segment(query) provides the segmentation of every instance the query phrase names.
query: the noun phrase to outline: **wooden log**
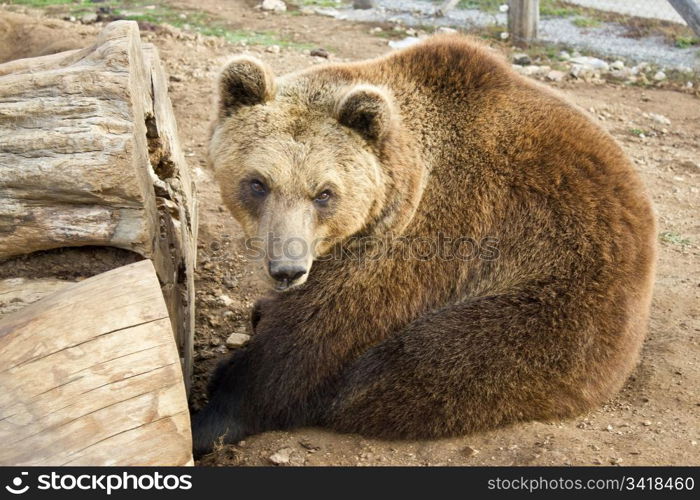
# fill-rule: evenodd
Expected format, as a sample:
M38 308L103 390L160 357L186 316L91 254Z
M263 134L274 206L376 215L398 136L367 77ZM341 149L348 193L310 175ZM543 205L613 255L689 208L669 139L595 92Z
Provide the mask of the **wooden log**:
M10 62L12 72L0 77L0 234L0 258L66 246L96 245L115 246L146 254L150 254L157 225L155 203L149 169L144 107L148 93L138 29L125 21L106 26L93 46L83 50L41 57L37 68L30 60Z
M195 296L194 277L196 260L198 223L198 209L194 184L180 147L175 120L167 90L167 78L163 71L156 48L151 44L144 44L144 57L150 79L151 101L145 115L150 163L158 179L154 181L158 219L158 238L152 256L162 287L183 362L183 369L188 393L192 374L193 342L195 323Z
M686 22L696 35L700 36L700 4L695 0L669 0L669 2L679 14Z
M0 465L192 465L190 423L185 389L167 310L152 263L144 260L64 287L19 311L0 318L0 443Z
M81 246L108 246L126 249L152 259L161 282L188 384L191 370L194 323L194 267L196 259L197 218L196 195L179 143L165 76L156 50L151 44L141 44L137 23L130 21L117 21L106 26L91 47L35 58L13 61L0 65L0 237L0 260L42 250Z
M509 0L508 5L508 29L511 42L517 46L526 46L537 39L538 35L539 13L539 0Z
M18 311L26 306L39 300L44 297L53 293L70 284L68 281L47 278L31 279L21 278L0 279L0 318L8 314Z

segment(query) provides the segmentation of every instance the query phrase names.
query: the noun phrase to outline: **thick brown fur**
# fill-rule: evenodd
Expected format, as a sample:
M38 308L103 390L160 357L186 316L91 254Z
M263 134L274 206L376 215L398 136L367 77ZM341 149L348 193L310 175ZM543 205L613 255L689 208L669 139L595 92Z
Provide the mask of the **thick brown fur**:
M646 331L655 262L655 224L648 198L628 159L613 139L570 103L513 72L501 58L471 39L442 36L376 60L320 67L278 78L275 97L260 105L240 108L215 123L210 152L221 182L224 200L249 234L259 231L260 217L286 216L284 204L253 210L242 203L239 184L249 169L269 169L287 156L290 146L270 147L269 137L285 137L281 144L303 143L307 154L289 168L295 179L316 176L327 167L352 207L340 203L325 223L319 215L311 216L309 235L328 237L362 255L375 255L376 248L351 249L359 235L389 236L380 258L317 258L332 250L321 247L304 284L263 300L255 310L255 334L249 346L220 367L212 382L211 404L195 417L195 448L205 453L219 435L230 441L262 431L310 424L386 438L432 438L463 434L527 420L567 418L596 407L618 391L634 367ZM435 241L439 236L454 239L467 236L477 243L489 238L498 255L471 259L401 258L404 246L419 239ZM349 92L381 93L356 100ZM358 172L372 168L380 171L364 178ZM362 202L351 198L355 188Z

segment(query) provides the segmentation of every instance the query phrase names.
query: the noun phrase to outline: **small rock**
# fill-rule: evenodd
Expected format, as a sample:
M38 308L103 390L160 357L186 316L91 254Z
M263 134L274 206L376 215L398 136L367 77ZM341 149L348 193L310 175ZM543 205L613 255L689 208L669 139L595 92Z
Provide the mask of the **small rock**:
M670 125L671 123L670 119L669 119L663 115L654 113L650 113L648 114L649 118L658 123L665 125Z
M87 13L83 15L82 15L80 19L83 24L92 24L98 21L98 16L96 13L92 12L93 13Z
M518 53L513 55L513 63L520 66L526 66L531 65L532 61L529 55L524 53Z
M563 50L559 52L558 57L561 60L567 61L571 59L571 55L567 51Z
M225 307L229 307L233 305L234 301L231 297L227 295L222 293L223 294L220 294L216 301L217 301L217 303Z
M643 73L649 69L649 63L643 62L631 68L634 75Z
M459 31L453 28L445 27L441 27L436 30L436 33L441 34L450 34L450 35L459 33L457 32Z
M170 75L169 78L170 81L175 82L181 82L183 78L177 75Z
M461 452L463 456L467 457L471 457L477 455L480 451L476 449L469 446L467 446Z
M286 3L282 0L263 0L260 5L260 9L264 11L281 12L286 12L287 8Z
M635 78L630 69L625 67L618 69L611 69L609 73L610 77L616 80L623 81L627 81Z
M662 71L658 71L653 75L653 79L656 81L662 81L666 79L667 78L666 74Z
M270 462L276 465L284 465L299 466L304 464L304 459L297 454L293 448L286 447L279 450L269 457Z
M581 64L573 64L569 70L569 74L575 78L580 79L585 79L589 78L593 76L595 72L592 68Z
M647 427L652 425L652 422L647 420L642 423L643 426Z
M265 51L269 53L277 54L280 53L281 50L279 46L277 45L271 45L267 47L266 47Z
M375 34L383 32L383 30L382 28L377 26L378 27L374 27L370 30L370 34Z
M392 48L396 49L400 49L412 46L420 41L420 39L416 37L410 37L410 36L401 40L395 41L396 40L389 41L388 45Z
M322 48L317 48L310 51L310 56L315 56L325 58L329 58L330 54L329 53L326 49Z
M608 432L612 432L614 429L612 425L608 425L606 428L606 429Z
M564 72L556 70L551 70L553 71L548 72L546 76L547 79L551 81L557 82L561 81L565 78L566 74Z
M604 71L608 71L609 67L608 63L600 59L594 57L584 56L579 56L571 59L572 63L584 66L592 69Z
M294 451L292 448L286 447L288 448L283 448L279 450L273 454L269 457L270 462L276 465L285 465L290 463L291 456Z
M233 349L241 347L248 343L251 337L248 335L243 333L233 332L226 340L226 346Z
M610 64L610 69L619 71L626 67L625 66L624 62L620 60L617 60Z
M526 76L532 76L530 77L545 75L552 69L548 66L541 66L533 65L525 66L513 65L513 68L519 73Z

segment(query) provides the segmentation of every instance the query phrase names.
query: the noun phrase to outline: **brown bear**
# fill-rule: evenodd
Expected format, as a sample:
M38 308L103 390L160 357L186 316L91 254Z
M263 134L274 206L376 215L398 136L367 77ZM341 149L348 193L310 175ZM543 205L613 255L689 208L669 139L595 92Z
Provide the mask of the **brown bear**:
M589 410L615 394L634 367L645 334L653 282L655 254L655 224L649 200L634 169L614 140L577 108L549 90L517 74L490 49L462 36L438 37L375 60L322 66L276 78L262 61L243 57L230 62L220 77L218 116L211 131L210 156L227 206L264 255L265 271L277 292L257 304L253 315L254 335L248 346L220 365L210 383L210 403L194 417L195 453L207 453L216 441L233 442L259 431L315 425L382 438L433 438L464 434L526 420L567 418Z

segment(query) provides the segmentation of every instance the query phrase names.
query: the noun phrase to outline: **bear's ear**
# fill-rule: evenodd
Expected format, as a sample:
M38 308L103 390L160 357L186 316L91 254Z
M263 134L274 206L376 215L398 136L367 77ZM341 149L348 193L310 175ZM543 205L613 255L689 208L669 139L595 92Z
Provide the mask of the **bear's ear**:
M352 88L342 95L336 105L335 114L340 123L355 130L368 140L374 141L381 140L390 129L396 115L393 104L393 100L389 93L376 86L362 84Z
M235 58L228 63L221 74L219 81L219 115L222 117L230 115L236 109L242 106L247 106L264 103L274 98L275 92L274 76L270 68L263 62L253 57L240 56Z

